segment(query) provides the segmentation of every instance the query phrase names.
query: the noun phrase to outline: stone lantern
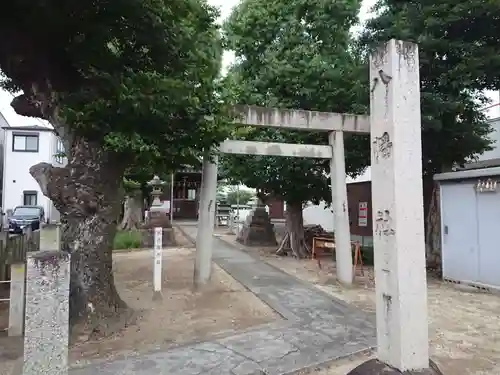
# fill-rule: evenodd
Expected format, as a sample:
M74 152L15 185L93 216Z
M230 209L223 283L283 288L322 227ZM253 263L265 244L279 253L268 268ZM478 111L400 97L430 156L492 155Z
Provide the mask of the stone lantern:
M151 195L153 199L151 206L151 208L155 207L162 206L162 204L160 200L160 196L161 196L163 192L163 187L167 184L162 180L156 175L155 175L152 180L150 180L147 184L152 187L152 190Z
M163 247L175 245L175 238L173 229L169 217L169 213L166 207L164 207L160 199L160 198L163 193L163 188L167 183L163 181L156 175L148 182L148 186L152 187L151 195L153 200L149 212L148 219L142 229L142 234L143 242L145 247L153 247L154 243L154 229L160 226L163 230L163 235L162 237Z

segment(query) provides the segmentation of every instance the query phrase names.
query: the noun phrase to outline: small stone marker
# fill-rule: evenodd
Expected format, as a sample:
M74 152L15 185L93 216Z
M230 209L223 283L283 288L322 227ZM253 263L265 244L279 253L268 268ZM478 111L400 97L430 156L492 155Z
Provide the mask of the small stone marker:
M57 250L61 250L61 225L59 222L56 226L56 248Z
M24 263L17 263L10 266L11 273L10 292L9 315L8 336L22 336L24 328L24 316L25 312L24 308L25 304L25 272L26 268Z
M59 251L40 251L28 255L26 278L26 300L23 375L67 375L68 371L69 316L70 254Z
M154 255L153 278L153 282L154 290L153 299L161 299L162 295L162 242L163 228L157 226L154 230Z

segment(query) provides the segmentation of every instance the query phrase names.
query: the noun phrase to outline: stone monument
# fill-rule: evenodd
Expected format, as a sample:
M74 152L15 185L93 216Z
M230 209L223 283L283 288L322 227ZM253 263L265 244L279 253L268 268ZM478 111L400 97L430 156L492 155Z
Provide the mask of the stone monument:
M370 57L370 75L371 89L370 108L372 199L374 218L374 264L376 291L377 358L367 361L347 374L352 375L417 375L437 375L442 373L429 359L427 295L423 202L419 60L417 45L401 41L392 40L379 48Z
M152 187L152 194L153 201L149 210L149 213L145 223L141 228L142 236L142 243L144 247L150 248L154 248L154 238L155 228L159 227L163 229L162 238L162 247L171 246L175 246L176 244L174 233L167 209L162 204L160 197L163 192L163 187L167 184L156 175L152 180L148 182L148 185Z
M252 211L250 212L237 236L237 241L246 246L276 246L277 243L273 225L266 210L265 206L259 198L256 205Z
M24 362L22 375L68 375L69 315L70 260L70 253L55 251L44 251L34 252L28 255L26 270L26 298L24 348Z

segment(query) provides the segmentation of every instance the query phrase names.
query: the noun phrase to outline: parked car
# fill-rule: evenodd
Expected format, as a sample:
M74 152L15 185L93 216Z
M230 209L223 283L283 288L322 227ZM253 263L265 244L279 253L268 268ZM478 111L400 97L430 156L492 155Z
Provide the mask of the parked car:
M11 215L8 219L9 225L9 232L14 234L21 233L25 227L30 226L33 231L40 229L40 225L44 220L45 215L43 207L39 206L31 206L25 205L15 207Z

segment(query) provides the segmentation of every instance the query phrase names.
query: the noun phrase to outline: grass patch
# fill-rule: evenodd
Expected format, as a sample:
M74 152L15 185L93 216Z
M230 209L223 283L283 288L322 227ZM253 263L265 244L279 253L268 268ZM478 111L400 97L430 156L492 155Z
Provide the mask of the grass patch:
M141 248L142 242L141 233L138 231L118 231L114 238L113 249L115 250L119 250L134 249Z

